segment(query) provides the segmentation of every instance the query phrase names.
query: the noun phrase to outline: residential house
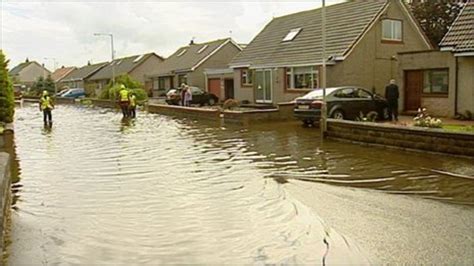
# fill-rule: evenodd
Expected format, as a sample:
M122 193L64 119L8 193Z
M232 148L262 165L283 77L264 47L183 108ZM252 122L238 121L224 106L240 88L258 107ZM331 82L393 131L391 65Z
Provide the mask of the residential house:
M153 83L153 96L162 96L169 88L177 88L183 83L205 89L210 89L206 86L208 81L205 75L205 69L218 69L227 68L232 58L242 50L241 47L230 38L211 41L204 43L194 43L193 41L187 46L181 47L163 62L154 74L147 76ZM218 96L221 96L219 87L211 87L211 91ZM209 84L215 84L212 80Z
M105 62L94 64L90 64L90 61L87 65L83 66L72 71L62 78L57 85L57 87L59 90L67 88L85 88L85 81L94 74L109 63ZM86 93L90 95L95 93L95 88L91 91L86 91Z
M116 59L103 67L93 75L86 79L86 89L90 90L94 89L97 96L99 94L102 88L106 87L111 80L114 72L115 77L122 75L127 74L136 80L144 84L146 81L146 75L150 74L160 68L164 59L160 56L154 53L146 53L148 54L137 55ZM147 88L150 89L151 85Z
M406 6L401 1L390 0L386 1L352 1L333 5L326 7L326 41L325 58L327 66L326 75L326 87L345 86L361 86L381 94L391 78L398 79L396 55L400 52L433 49L429 41ZM323 57L321 8L275 18L265 26L240 54L235 57L230 64L234 71L234 82L236 98L241 101L245 100L254 103L272 104L291 101L313 89L320 87L323 75L321 76Z
M66 67L62 66L62 67L55 70L51 75L52 80L56 83L57 83L71 72L77 68L75 67Z
M402 53L399 56L399 74L402 82L401 86L402 102L401 107L406 111L416 110L420 107L427 108L428 112L434 115L440 116L451 117L459 113L464 114L468 111L474 114L474 2L470 2L465 5L445 36L439 44L440 50Z
M13 68L9 71L9 75L13 82L15 87L21 87L28 88L32 86L36 81L40 77L47 78L52 73L42 65L41 65L35 61L29 61L27 58L26 60Z

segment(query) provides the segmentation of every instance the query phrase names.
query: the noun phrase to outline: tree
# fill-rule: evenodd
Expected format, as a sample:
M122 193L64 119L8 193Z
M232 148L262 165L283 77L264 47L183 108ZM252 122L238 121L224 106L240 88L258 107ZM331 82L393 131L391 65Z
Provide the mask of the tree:
M46 78L45 80L43 76L38 77L35 83L34 83L32 87L35 92L36 95L41 95L42 91L46 90L48 93L53 94L55 93L55 85L50 75Z
M0 49L0 122L8 123L13 122L14 112L14 93L12 83L8 74L8 60L6 60L3 50Z
M419 1L411 1L410 6L412 12L427 36L436 48L440 42L449 29L449 28L456 18L462 8L462 1Z
M110 81L108 85L102 92L99 98L104 99L110 99L110 98L114 99L117 97L122 85L123 85L130 91L136 94L137 100L141 102L141 101L145 101L149 98L147 94L143 88L144 87L142 83L134 79L128 75L124 74L116 77L114 87Z

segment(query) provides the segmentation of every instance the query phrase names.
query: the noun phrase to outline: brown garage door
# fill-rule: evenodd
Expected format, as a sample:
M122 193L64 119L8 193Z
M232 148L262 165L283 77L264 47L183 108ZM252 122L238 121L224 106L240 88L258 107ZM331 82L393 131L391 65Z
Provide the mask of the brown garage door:
M208 91L213 94L217 96L220 100L221 98L221 84L220 79L208 79Z
M417 110L421 105L421 95L423 87L423 71L406 71L405 74L405 110L408 111Z

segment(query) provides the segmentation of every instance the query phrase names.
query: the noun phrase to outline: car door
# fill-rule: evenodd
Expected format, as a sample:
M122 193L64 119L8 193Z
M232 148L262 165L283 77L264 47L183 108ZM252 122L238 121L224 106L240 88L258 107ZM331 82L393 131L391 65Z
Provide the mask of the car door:
M354 99L354 92L355 94L354 88L342 88L334 93L334 100L333 105L329 111L330 111L329 115L332 115L332 112L336 109L340 109L344 112L345 117L350 118L354 116L354 114L358 108L357 104L358 103L353 101Z
M358 107L359 111L358 114L359 116L361 111L363 115L363 117L367 116L368 113L372 111L376 111L376 106L372 93L366 90L361 88L357 88L356 91L356 95L355 93L358 103Z

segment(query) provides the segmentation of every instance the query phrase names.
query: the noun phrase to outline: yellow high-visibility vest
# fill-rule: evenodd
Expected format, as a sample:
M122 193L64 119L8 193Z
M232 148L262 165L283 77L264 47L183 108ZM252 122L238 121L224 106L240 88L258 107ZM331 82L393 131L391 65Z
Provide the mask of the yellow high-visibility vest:
M44 96L40 98L41 109L44 110L48 108L51 109L53 108L51 100L52 99L48 96Z
M129 94L128 90L122 89L124 90L120 90L120 101L129 101Z
M136 97L137 96L133 95L130 97L130 105L131 107L135 107L136 105Z

